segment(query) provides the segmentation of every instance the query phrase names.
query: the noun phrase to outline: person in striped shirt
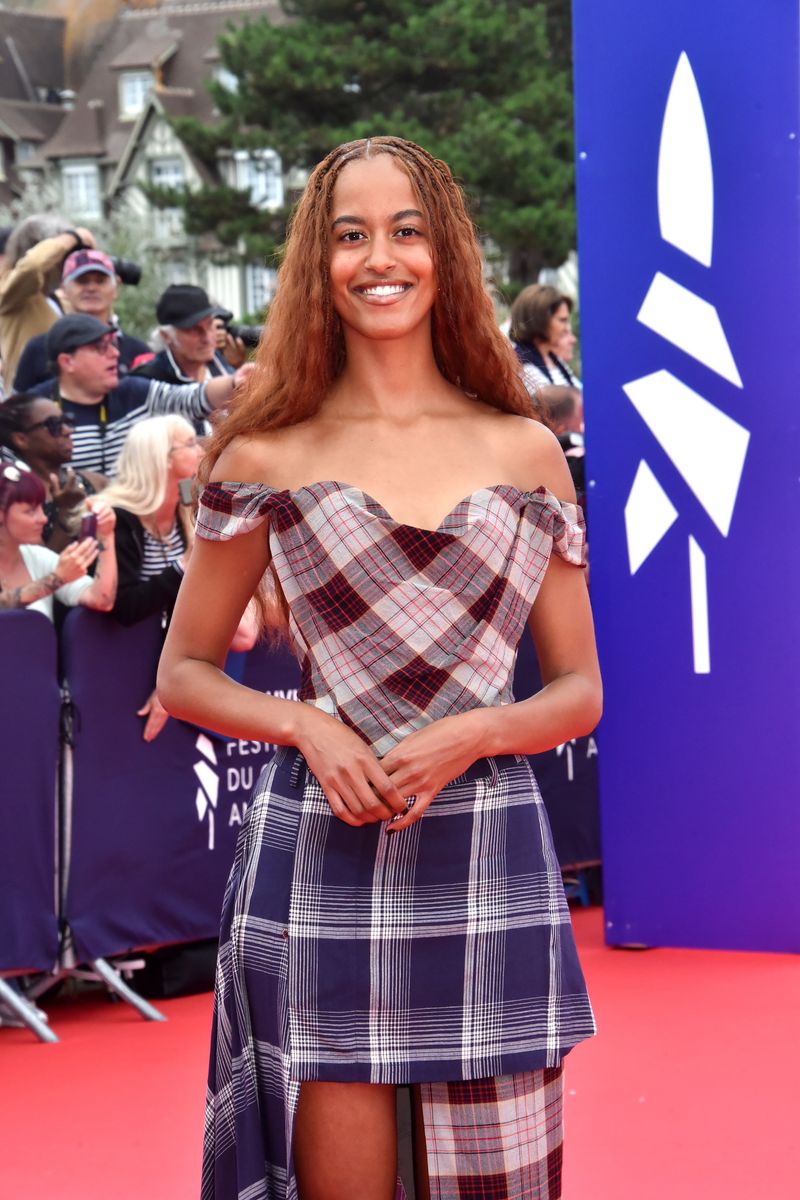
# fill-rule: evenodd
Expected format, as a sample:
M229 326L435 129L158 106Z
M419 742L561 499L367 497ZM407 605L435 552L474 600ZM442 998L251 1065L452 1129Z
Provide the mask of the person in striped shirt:
M201 420L228 403L237 387L252 368L247 364L234 373L191 385L175 385L130 375L119 380L117 336L114 327L86 314L73 314L57 320L47 335L48 355L53 366L54 379L31 390L35 395L46 396L56 402L73 425L73 468L112 475L129 430L142 418L175 412L191 421Z

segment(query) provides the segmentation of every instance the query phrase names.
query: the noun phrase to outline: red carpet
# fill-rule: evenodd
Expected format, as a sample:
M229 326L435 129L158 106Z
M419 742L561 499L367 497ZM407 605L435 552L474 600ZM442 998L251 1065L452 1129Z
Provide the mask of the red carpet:
M800 959L784 956L660 950L638 952L612 951L602 945L602 917L595 909L575 913L576 929L601 1035L569 1056L567 1074L567 1144L564 1200L797 1200L800 1195L800 1044L795 1031L800 1005ZM23 1030L0 1029L0 1200L196 1200L199 1188L199 1156L210 1008L208 995L160 1004L169 1023L147 1024L131 1010L96 996L54 1001L48 1008L61 1044L45 1047Z

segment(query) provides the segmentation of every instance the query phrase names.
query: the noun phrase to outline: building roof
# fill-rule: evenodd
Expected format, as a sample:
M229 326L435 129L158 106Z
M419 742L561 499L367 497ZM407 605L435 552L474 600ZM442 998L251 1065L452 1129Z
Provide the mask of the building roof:
M41 102L49 91L54 97L65 85L65 18L15 10L0 4L0 98L29 102Z
M57 132L44 146L43 155L49 160L76 157L95 157L107 163L119 163L138 122L119 118L119 80L126 70L153 69L156 92L167 115L192 115L207 123L214 118L213 102L205 84L213 76L217 39L233 20L238 23L267 16L274 20L285 20L276 0L217 0L213 3L176 4L168 3L155 8L126 10L118 14L77 96L74 110L68 113Z
M65 111L62 107L50 104L30 103L22 101L0 100L0 128L15 141L28 141L38 144L42 143L52 136L65 115Z

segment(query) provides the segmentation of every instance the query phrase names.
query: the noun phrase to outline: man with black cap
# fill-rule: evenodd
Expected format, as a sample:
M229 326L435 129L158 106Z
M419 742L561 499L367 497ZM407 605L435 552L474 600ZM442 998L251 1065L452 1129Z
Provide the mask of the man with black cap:
M233 373L234 369L216 349L217 335L214 320L221 310L212 304L206 291L201 287L190 284L175 284L169 286L159 298L156 313L160 333L166 347L147 363L136 368L135 375L171 383L201 383L216 377Z
M87 248L74 251L64 262L60 292L63 297L67 311L88 314L107 324L113 324L117 327L120 359L120 374L124 374L134 361L144 355L152 357L147 343L122 331L113 310L120 286L113 260L102 251ZM28 343L20 356L14 380L14 391L25 392L53 377L47 353L46 335L34 336Z
M47 350L55 378L33 389L33 394L49 396L74 425L72 467L111 475L129 429L137 420L174 411L192 421L202 421L213 411L227 404L237 386L243 382L250 368L189 385L173 385L130 374L119 380L117 334L113 325L84 314L74 314L57 320L47 334Z

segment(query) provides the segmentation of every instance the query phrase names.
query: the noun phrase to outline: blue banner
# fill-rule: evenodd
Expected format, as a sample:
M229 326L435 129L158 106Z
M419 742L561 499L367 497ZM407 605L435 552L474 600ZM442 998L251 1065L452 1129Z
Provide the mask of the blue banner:
M0 658L3 684L0 708L0 744L2 748L0 830L0 972L50 970L57 962L59 945L57 911L55 843L60 706L60 692L57 680L56 641L52 623L40 613L11 612L0 613Z
M686 0L575 0L574 11L582 345L586 404L592 584L606 694L600 772L607 930L609 942L797 951L800 947L800 806L798 802L800 700L796 630L800 603L800 563L791 546L798 520L800 479L796 387L800 372L800 343L791 330L798 296L798 5Z
M213 937L217 934L223 891L252 786L274 748L261 742L223 740L171 718L153 743L142 740L143 720L135 714L153 689L162 636L158 617L126 629L104 616L79 609L68 616L63 633L64 668L77 714L72 805L72 850L65 915L83 960L131 949ZM290 698L296 697L298 668L289 654L273 655L259 648L247 655L242 680L250 686Z
M598 748L595 735L572 739L550 751L530 757L530 762L538 783L547 812L558 861L562 868L578 868L599 863L601 859L598 796ZM526 630L520 644L514 683L515 700L523 700L541 689L541 678L532 639Z

